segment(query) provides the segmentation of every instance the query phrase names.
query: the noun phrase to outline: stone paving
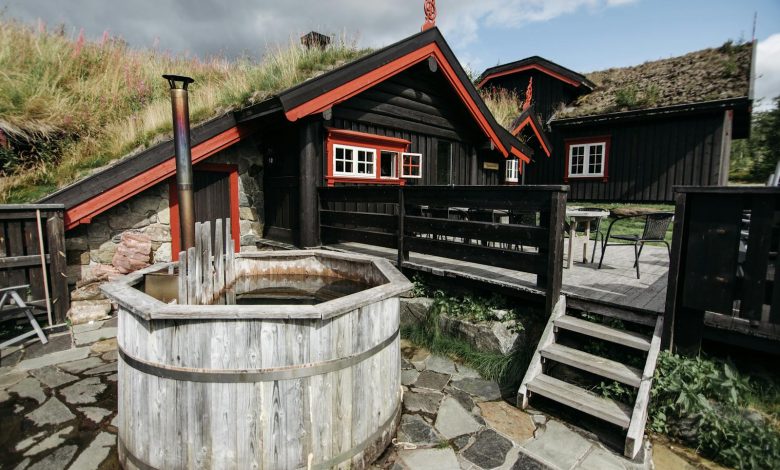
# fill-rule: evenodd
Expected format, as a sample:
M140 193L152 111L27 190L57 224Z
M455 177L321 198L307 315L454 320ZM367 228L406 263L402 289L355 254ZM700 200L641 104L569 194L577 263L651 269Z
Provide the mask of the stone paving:
M497 383L480 378L475 370L415 347L402 340L402 384L404 389L403 412L399 429L394 444L374 463L373 468L400 470L458 470L505 469L512 470L527 469L638 470L652 467L649 458L643 463L630 461L582 433L538 412L527 413L504 401Z
M116 351L115 328L111 323L97 322L67 336L71 342L56 340L57 347L34 344L17 351L4 351L0 369L0 456L0 468L19 470L68 469L82 470L119 468L116 453L116 429L114 422L116 415Z
M480 378L475 370L402 342L404 356L402 360L403 412L399 429L394 442L372 467L395 470L440 469L448 470L513 469L641 469L649 466L628 461L587 436L540 413L526 413L502 400L498 384ZM0 366L0 469L119 469L116 451L116 340L111 338L80 346L83 342L73 341L71 349L45 354L18 355L12 365ZM80 330L94 338L105 338L113 333L110 325Z

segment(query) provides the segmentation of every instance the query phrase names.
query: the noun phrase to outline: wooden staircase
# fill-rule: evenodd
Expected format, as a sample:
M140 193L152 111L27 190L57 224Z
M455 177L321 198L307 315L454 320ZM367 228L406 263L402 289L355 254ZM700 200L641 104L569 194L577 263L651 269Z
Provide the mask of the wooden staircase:
M528 406L529 397L535 393L618 426L626 430L624 453L625 457L635 458L642 447L650 390L659 352L663 325L663 317L651 318L630 314L622 315L613 309L596 310L591 313L655 327L652 336L614 328L566 314L566 297L560 296L541 338L539 344L521 384L518 394L518 406L524 409ZM597 395L578 386L545 374L546 365L552 361L639 389L634 407ZM646 361L642 370L617 361L598 356L558 343L555 338L562 329L623 346L645 353Z

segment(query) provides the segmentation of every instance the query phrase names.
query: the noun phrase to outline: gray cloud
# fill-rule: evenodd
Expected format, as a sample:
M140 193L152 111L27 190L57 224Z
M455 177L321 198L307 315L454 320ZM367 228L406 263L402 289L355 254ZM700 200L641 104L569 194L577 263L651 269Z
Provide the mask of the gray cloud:
M315 1L293 0L234 0L226 1L204 0L0 0L0 5L7 7L6 14L26 22L36 22L39 18L51 26L62 23L74 33L83 28L88 38L98 38L107 30L113 35L122 37L135 47L150 47L158 43L159 49L193 53L203 57L215 54L236 56L246 52L253 56L261 54L268 45L297 39L300 34L313 30L331 34L344 34L362 46L376 47L389 44L418 31L423 21L423 0L325 0ZM515 28L532 21L543 21L584 8L605 8L631 0L439 0L439 15L437 22L455 49L461 49L476 39L482 25Z

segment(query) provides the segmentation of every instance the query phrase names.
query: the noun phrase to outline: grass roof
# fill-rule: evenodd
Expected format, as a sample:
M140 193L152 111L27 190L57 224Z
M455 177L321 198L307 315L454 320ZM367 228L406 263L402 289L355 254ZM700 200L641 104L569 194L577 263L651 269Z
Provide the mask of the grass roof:
M556 119L588 116L623 111L648 109L749 96L752 43L736 44L730 41L717 48L711 48L689 53L682 56L647 62L633 67L613 68L584 75L597 85L596 89L556 113Z
M123 40L106 35L98 42L87 41L82 34L71 38L63 29L49 30L43 25L32 27L0 17L0 175L0 203L33 201L121 157L132 155L171 137L170 101L167 82L160 77L165 72L192 76L196 81L190 88L190 111L192 126L236 109L261 101L277 93L369 53L370 49L358 49L344 39L335 41L325 49L306 49L293 42L285 46L271 47L260 61L247 57L234 60L217 57L201 60L149 49L132 49Z

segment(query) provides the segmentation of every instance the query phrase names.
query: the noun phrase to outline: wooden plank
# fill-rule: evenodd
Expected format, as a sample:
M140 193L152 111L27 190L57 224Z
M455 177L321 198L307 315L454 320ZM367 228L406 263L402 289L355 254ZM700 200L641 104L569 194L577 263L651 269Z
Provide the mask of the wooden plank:
M671 349L674 343L674 338L676 330L676 315L682 296L682 279L680 275L684 267L686 255L685 236L688 230L688 224L687 196L683 191L676 190L674 195L675 201L675 224L672 236L672 242L667 283L664 313L664 331L662 337L662 343L665 348Z
M528 272L533 273L540 273L545 267L543 258L536 254L483 246L446 241L413 237L407 237L405 241L406 248L411 251L453 259Z
M617 361L615 361L562 345L556 343L544 347L540 351L541 357L551 360L604 377L635 387L640 385L642 378L642 371Z
M540 375L528 384L528 390L606 421L624 428L628 428L630 423L630 408L624 404L598 396L576 386L546 375Z
M611 342L644 351L650 350L650 338L642 334L629 331L619 330L600 324L581 319L567 315L559 318L554 322L556 327L605 340Z
M585 312L614 318L633 323L649 326L654 326L657 321L657 316L646 315L597 302L587 300L570 296L567 296L567 302L570 309L579 310Z
M663 330L663 317L658 317L654 331L650 347L642 374L642 381L639 387L636 400L632 412L631 421L628 428L626 441L624 451L624 455L633 459L638 454L642 447L645 428L647 417L652 381L661 347Z
M397 239L396 235L387 233L364 230L342 228L325 225L321 225L322 238L325 243L345 242L354 242L363 243L385 247L397 248Z
M552 311L561 291L562 281L563 245L563 225L565 214L566 198L566 194L561 192L553 192L550 196L550 206L547 224L549 231L549 240L547 247L546 271L541 280L547 289L545 307L546 314Z
M35 266L40 266L40 256L35 248L31 248L31 251L35 250L35 254L20 256L15 256L0 258L0 269L21 268ZM50 255L46 254L45 256L47 264L50 261ZM37 245L37 240L35 242Z
M187 287L188 287L187 280L187 253L184 251L180 251L178 257L179 261L178 268L178 295L177 304L185 304L188 302Z
M319 188L320 202L352 202L359 201L396 204L398 199L398 187L384 186L337 186L339 187Z
M555 343L556 335L554 321L562 316L566 314L566 296L560 296L551 314L534 353L531 359L527 370L521 382L517 397L517 406L523 409L527 409L529 396L527 385L543 372L543 367L540 350Z
M441 235L469 239L489 241L512 244L521 244L531 246L539 246L548 243L548 231L546 227L460 220L413 216L407 216L405 220L405 230L410 233L420 233Z
M224 303L223 295L225 274L224 265L224 251L223 228L221 219L216 219L215 224L214 255L214 289L213 296L215 299L220 299L218 303Z
M396 231L398 227L398 217L395 215L374 213L362 212L347 212L327 210L320 210L320 223L326 225L343 224L365 228L380 228L390 232Z
M757 321L761 320L765 295L768 263L770 259L769 254L771 246L772 233L775 221L775 208L778 200L772 197L752 197L750 203L751 213L749 235L743 270L744 274L740 310L740 318Z
M51 288L50 290L52 302L53 318L55 325L65 321L67 313L70 307L70 297L67 282L67 265L63 216L62 212L54 212L49 217L46 224L47 248L49 252L49 275Z
M409 253L405 245L405 234L406 212L406 206L405 201L404 188L399 188L398 195L399 195L398 204L397 229L397 254L396 265L399 270L403 268L403 263L409 259Z
M522 187L504 187L442 186L411 186L406 189L405 202L410 205L427 205L433 207L461 207L485 209L496 209L537 211L548 207L550 202L550 190L527 189Z

